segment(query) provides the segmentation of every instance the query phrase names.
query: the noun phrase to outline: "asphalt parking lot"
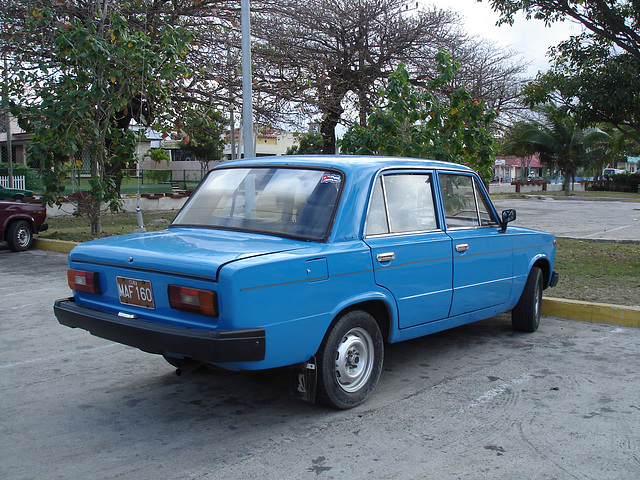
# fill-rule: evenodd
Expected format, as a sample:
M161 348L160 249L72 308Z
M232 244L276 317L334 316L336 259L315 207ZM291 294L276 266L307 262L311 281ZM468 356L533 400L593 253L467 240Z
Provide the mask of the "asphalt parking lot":
M366 403L350 411L335 411L289 399L287 369L252 374L203 370L179 378L161 358L60 326L51 311L54 300L71 294L66 284L66 254L35 249L19 254L0 249L0 403L0 479L247 479L350 479L569 478L640 478L640 329L544 317L536 334L513 333L506 315L387 348L384 371L376 391Z
M547 231L559 237L579 238L594 240L626 242L640 242L640 202L609 200L557 200L552 197L546 197L531 195L525 199L504 199L492 200L498 212L508 208L515 208L517 212L517 219L513 224Z

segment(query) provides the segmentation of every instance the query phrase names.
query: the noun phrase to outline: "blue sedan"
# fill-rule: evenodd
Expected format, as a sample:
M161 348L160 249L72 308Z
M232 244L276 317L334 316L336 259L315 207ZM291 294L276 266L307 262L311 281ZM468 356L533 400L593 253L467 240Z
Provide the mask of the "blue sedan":
M223 163L208 173L167 230L94 240L75 247L69 256L68 282L74 297L57 301L53 309L61 325L88 330L94 335L161 355L182 374L205 363L231 370L254 370L291 366L293 391L298 397L343 409L361 404L374 389L382 370L385 343L411 339L483 319L511 310L513 329L531 333L539 327L542 291L559 280L554 268L556 241L553 234L507 225L517 217L514 209L497 214L479 177L466 166L420 159L334 156L250 158Z

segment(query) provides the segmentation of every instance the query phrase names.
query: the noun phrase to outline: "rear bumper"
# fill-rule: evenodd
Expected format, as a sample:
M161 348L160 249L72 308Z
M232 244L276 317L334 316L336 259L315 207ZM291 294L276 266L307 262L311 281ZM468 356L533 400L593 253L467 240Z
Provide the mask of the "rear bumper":
M96 336L141 349L146 352L158 354L183 355L194 360L211 363L239 362L264 360L266 339L263 328L228 330L202 330L166 325L138 319L124 318L114 314L78 305L73 298L56 300L54 307L54 312L60 324L73 328L81 328Z

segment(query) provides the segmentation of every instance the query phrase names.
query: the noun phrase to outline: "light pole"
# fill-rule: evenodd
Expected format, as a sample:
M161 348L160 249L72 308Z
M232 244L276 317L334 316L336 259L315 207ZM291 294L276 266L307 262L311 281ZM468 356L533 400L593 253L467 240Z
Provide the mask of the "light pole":
M245 158L254 157L253 127L252 104L252 84L251 61L250 22L250 0L241 0L241 23L242 45L242 72L243 108L242 115L244 138L244 154Z
M6 89L9 83L8 78L8 64L7 59L5 53L4 62L5 86L5 101L7 105L6 118L6 148L7 154L8 176L8 188L14 188L13 169L13 163L11 131L11 126L10 111L8 107L9 101L9 96Z

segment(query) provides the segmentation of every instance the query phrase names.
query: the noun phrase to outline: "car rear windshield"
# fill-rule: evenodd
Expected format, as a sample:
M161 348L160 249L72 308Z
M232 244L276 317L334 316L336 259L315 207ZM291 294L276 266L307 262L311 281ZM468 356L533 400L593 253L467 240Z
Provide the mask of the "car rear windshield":
M319 240L325 239L329 233L343 178L342 174L336 171L283 167L251 167L247 168L225 168L214 170L208 175L189 201L176 217L172 226L199 226L249 231Z

